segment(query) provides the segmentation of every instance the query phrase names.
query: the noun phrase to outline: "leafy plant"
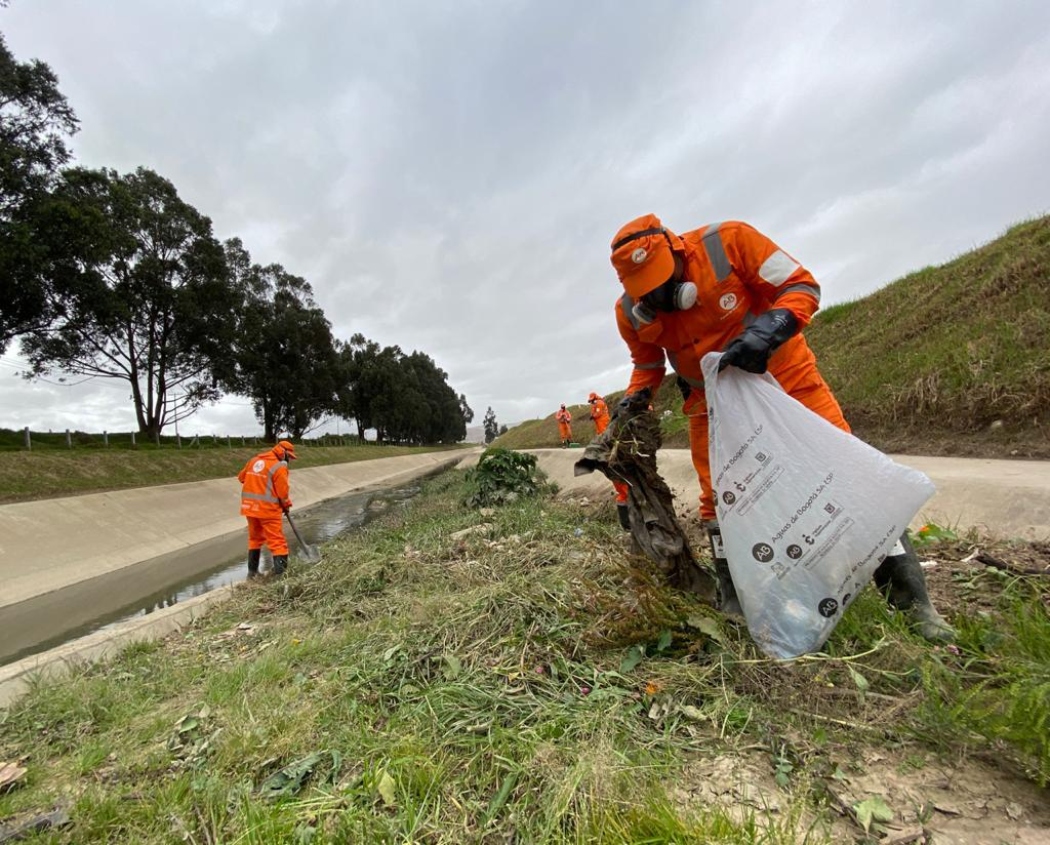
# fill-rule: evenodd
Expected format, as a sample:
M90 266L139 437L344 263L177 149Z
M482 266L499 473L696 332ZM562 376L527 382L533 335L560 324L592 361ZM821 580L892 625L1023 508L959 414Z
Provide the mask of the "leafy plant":
M543 488L543 479L537 468L537 457L499 447L492 447L484 452L475 468L467 472L466 483L467 491L463 501L468 507L491 506L514 501L520 497L534 496Z

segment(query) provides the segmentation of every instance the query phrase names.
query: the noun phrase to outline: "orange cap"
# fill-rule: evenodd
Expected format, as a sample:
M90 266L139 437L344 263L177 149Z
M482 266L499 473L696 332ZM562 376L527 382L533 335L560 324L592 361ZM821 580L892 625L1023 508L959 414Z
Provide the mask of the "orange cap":
M293 460L297 459L295 452L295 446L289 440L281 440L275 445L284 450L286 460L289 459Z
M596 392L591 392L588 398L589 403L590 402L596 400L600 398Z
M677 236L665 229L658 217L652 214L647 214L629 222L620 229L613 238L611 261L628 295L636 300L663 284L671 278L675 268L673 248L681 249L682 245Z

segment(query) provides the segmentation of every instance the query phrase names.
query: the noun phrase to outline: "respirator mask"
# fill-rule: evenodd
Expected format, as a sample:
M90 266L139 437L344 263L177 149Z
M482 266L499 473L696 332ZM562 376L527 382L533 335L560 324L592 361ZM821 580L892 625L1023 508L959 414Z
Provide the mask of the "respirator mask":
M698 293L694 283L678 281L672 278L655 289L642 296L640 300L634 304L632 310L635 317L641 324L649 324L655 320L658 312L665 312L669 313L678 310L687 310L695 305Z

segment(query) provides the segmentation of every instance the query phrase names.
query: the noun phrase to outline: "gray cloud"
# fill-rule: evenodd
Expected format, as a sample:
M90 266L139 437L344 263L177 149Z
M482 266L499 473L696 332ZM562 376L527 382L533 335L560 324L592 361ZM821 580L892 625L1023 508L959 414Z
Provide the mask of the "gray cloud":
M720 219L746 219L815 271L829 304L861 296L913 269L943 261L994 237L1020 218L1047 212L1050 178L1042 148L1050 127L1050 6L1040 2L727 3L576 6L551 2L368 3L118 0L89 6L72 0L13 0L0 22L16 56L48 61L83 122L74 146L82 163L128 170L143 164L172 179L184 197L213 218L219 237L240 236L258 261L278 261L309 280L340 337L354 333L432 355L480 416L491 405L502 422L547 415L561 403L625 387L629 366L611 314L619 288L607 260L610 235L627 219L652 210L679 231ZM79 416L79 428L104 427L129 418L116 395L90 406L59 387L44 395L0 378L6 426L35 412ZM250 409L236 400L200 414L201 425L254 431Z

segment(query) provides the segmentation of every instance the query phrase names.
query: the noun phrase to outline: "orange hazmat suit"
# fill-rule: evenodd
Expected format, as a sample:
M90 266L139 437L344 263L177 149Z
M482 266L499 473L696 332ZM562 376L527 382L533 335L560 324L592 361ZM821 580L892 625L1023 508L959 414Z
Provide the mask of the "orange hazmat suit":
M273 555L288 555L288 545L283 532L282 517L285 511L291 508L289 476L287 460L295 459L294 446L288 441L282 440L271 449L250 459L238 474L237 479L242 483L240 512L247 518L249 536L248 545L249 550L260 549L265 543Z
M571 441L572 437L571 423L572 417L570 412L563 406L555 413L555 419L558 423L560 439L564 442Z
M701 485L700 514L705 521L716 519L708 454L708 419L700 361L707 352L721 351L762 313L774 308L790 310L800 329L808 324L819 305L820 288L810 272L763 234L744 222L732 221L710 225L679 235L664 229L656 215L646 215L625 225L613 239L612 262L626 291L614 307L618 329L629 349L634 367L628 388L629 393L648 387L655 393L662 380L668 362L689 388L682 410L690 419L691 456ZM850 431L837 401L817 369L815 356L800 333L784 341L768 359L768 370L789 394L842 430ZM695 302L684 309L665 311L646 307L641 298L674 278L695 285Z

